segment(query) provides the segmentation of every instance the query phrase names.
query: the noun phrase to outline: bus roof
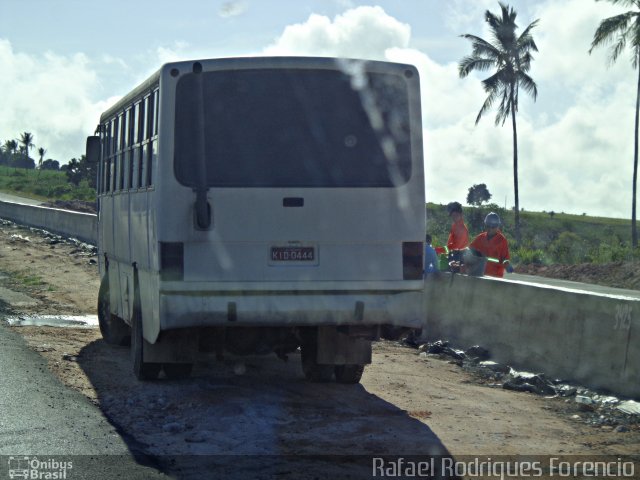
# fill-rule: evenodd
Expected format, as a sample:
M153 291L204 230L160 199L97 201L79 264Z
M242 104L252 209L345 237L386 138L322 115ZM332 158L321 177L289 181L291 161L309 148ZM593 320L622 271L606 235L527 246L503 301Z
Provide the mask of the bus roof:
M364 62L371 65L377 65L397 69L409 69L417 73L416 67L412 65L386 61L337 57L283 56L260 56L256 57L228 57L205 59L195 59L165 63L157 71L127 94L115 104L103 113L100 118L101 124L131 104L138 98L158 84L162 72L171 68L182 67L186 65L192 65L197 62L201 63L205 68L214 63L221 67L233 68L235 66L246 68L248 66L263 68L268 66L277 67L292 66L292 64L301 67L330 67L341 61L347 64L351 62Z

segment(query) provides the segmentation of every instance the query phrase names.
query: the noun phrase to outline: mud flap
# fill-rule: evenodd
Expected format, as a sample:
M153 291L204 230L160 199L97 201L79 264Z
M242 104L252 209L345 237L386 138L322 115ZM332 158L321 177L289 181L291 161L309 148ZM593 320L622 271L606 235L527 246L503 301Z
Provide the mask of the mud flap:
M356 338L337 331L336 327L318 327L318 339L317 364L340 365L362 365L371 363L372 351L371 340L364 338Z
M198 350L198 339L197 332L188 330L170 330L161 333L156 342L152 344L145 341L145 346L143 352L145 362L160 363L193 363L197 360Z

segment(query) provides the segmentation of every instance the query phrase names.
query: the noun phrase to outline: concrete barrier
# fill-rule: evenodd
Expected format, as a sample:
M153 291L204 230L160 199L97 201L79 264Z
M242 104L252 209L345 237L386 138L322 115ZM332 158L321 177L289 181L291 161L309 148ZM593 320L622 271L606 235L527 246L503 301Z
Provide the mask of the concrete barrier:
M10 202L0 202L0 217L17 223L23 225L44 229L64 236L76 238L82 241L89 243L96 244L97 240L97 216L94 214L90 214L59 209L36 206Z
M575 381L592 388L605 389L617 394L640 398L640 327L638 317L640 310L640 296L595 293L584 290L501 279L482 278L445 274L439 279L427 279L425 286L425 298L427 315L424 336L430 340L446 339L461 347L480 345L490 350L493 360L518 368L546 373L548 377Z

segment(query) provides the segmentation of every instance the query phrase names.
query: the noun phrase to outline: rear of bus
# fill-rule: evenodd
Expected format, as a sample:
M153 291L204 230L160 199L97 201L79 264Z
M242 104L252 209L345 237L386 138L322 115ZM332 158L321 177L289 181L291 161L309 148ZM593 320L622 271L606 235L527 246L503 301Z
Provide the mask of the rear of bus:
M423 241L425 229L422 136L418 71L413 66L381 62L322 58L262 57L181 62L165 65L160 71L160 147L156 203L159 281L158 331L200 327L214 342L239 353L289 352L301 345L308 378L322 379L346 365L363 365L371 361L371 343L383 325L419 327L423 320Z

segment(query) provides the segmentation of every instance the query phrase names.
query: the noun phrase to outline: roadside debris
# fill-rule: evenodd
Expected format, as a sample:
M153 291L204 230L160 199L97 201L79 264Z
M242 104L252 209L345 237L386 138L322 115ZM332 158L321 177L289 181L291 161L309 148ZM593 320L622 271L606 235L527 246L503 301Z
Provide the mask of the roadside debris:
M43 242L53 248L60 244L74 245L75 249L70 252L70 255L92 257L97 255L97 246L79 240L75 238L68 238L39 228L22 226L8 220L1 219L0 222L1 225L13 228L17 230L27 231L35 237L41 238L40 242ZM10 235L9 243L33 243L30 237L18 233Z
M10 237L10 243L20 242L25 243L30 243L31 241L29 238L21 235L16 234L12 234Z
M509 373L505 376L505 380L502 387L509 390L529 392L544 396L552 396L556 395L556 391L553 385L541 374L535 374L527 372L519 372L511 369Z
M614 396L604 394L558 379L549 379L542 373L534 373L516 370L510 366L489 360L491 356L488 350L478 345L471 347L465 351L452 347L448 341L439 340L422 344L417 347L420 356L438 358L459 365L466 371L480 378L485 385L492 388L500 388L520 392L526 392L549 398L564 398L570 413L569 418L618 433L628 432L631 426L640 429L640 402L633 400L621 400ZM576 408L580 411L581 415L575 414ZM404 345L413 346L410 342Z
M433 343L430 343L419 346L418 348L421 352L425 352L428 354L439 355L443 355L448 356L456 360L463 361L466 357L465 352L461 350L457 350L449 347L449 342L439 340Z
M640 415L640 403L632 400L628 400L620 403L617 407L618 410L624 413L631 415Z

